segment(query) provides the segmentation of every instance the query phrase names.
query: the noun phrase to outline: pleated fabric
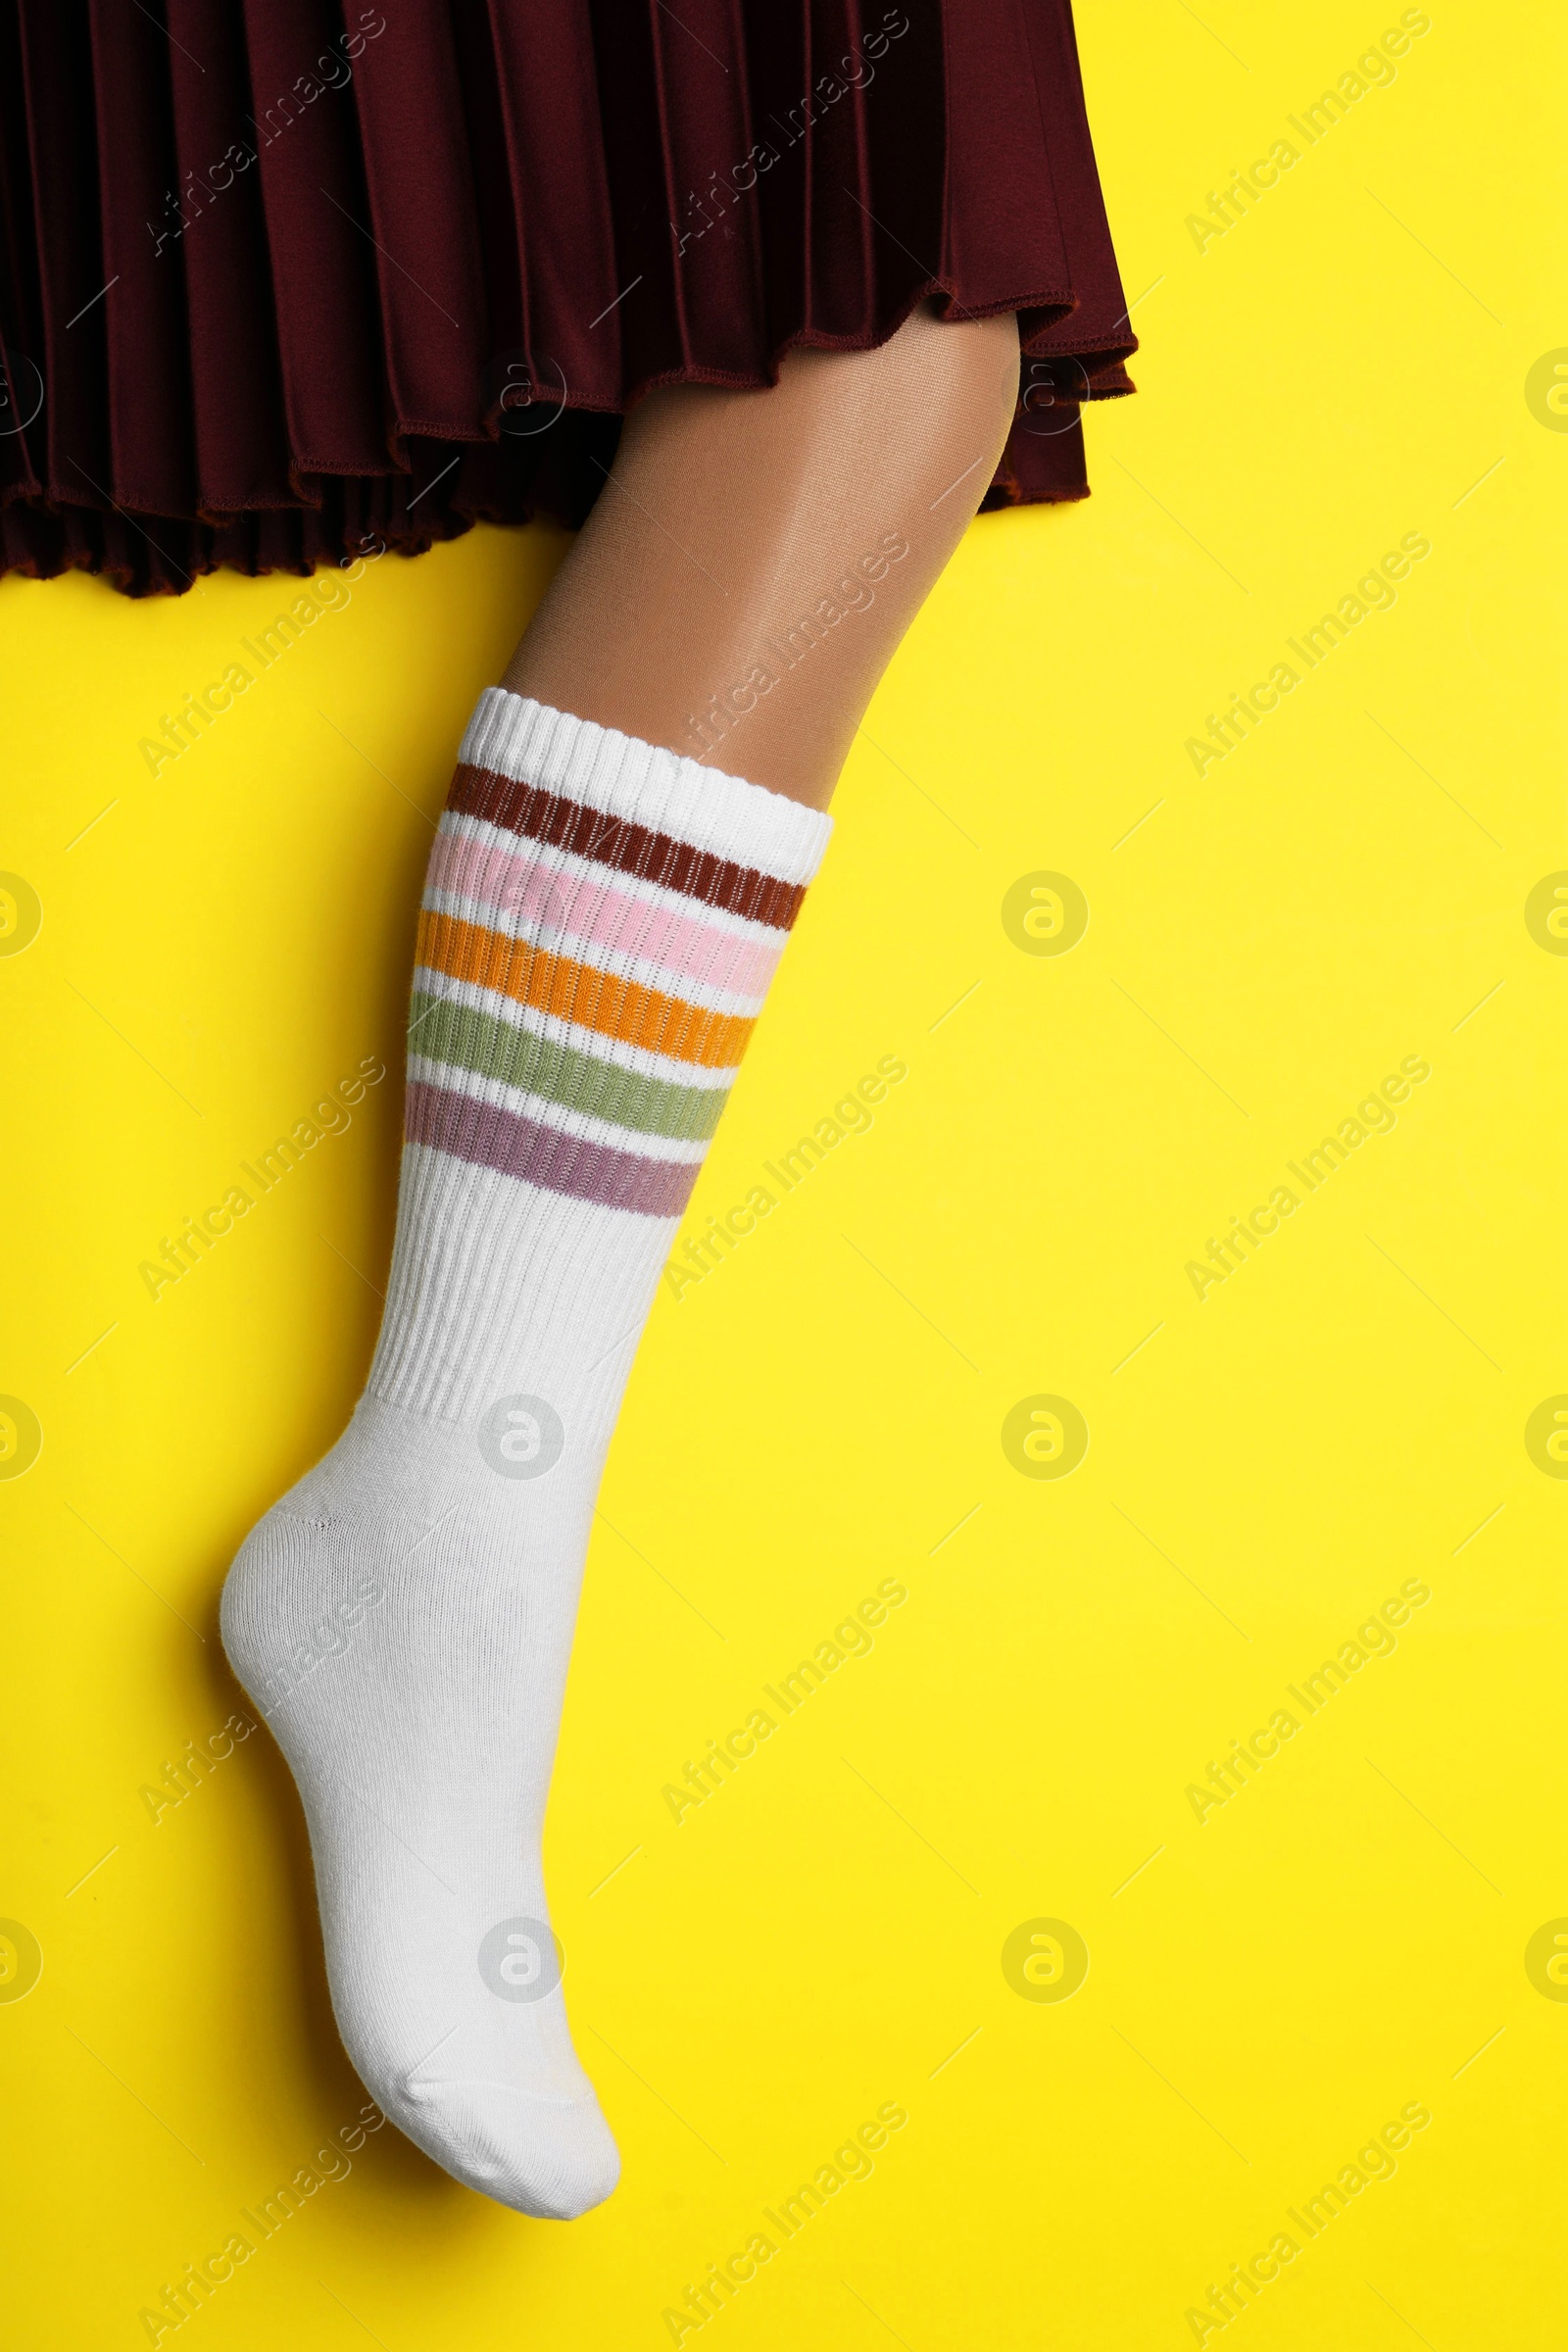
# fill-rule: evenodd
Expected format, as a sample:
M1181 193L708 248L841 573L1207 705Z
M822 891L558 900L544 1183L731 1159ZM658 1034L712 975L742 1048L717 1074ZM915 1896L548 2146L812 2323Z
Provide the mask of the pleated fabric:
M416 554L483 520L582 519L603 483L628 405L666 381L765 388L790 348L864 349L885 340L923 298L949 318L1017 311L1026 355L1020 411L986 505L1085 495L1080 402L1126 392L1130 333L1087 122L1068 0L0 0L0 567L41 577L83 566L128 593L180 592L213 567L305 571L375 547Z

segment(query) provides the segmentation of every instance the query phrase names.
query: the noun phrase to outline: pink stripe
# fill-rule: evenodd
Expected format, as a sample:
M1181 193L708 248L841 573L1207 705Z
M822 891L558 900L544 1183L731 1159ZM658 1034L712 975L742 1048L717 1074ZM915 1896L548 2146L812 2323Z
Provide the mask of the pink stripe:
M641 900L597 879L565 879L545 851L504 849L443 831L434 849L429 886L462 895L495 910L539 918L571 938L636 955L672 973L751 997L764 994L782 952L785 934L775 944L751 941L705 922L700 915Z

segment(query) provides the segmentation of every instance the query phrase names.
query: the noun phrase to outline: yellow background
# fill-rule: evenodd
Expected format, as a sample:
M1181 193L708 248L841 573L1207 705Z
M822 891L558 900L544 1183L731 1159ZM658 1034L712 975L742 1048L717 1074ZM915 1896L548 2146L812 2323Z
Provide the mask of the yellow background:
M838 830L686 1223L728 1206L882 1054L905 1056L908 1080L712 1277L655 1308L602 1493L548 1840L574 2027L626 2158L613 2201L571 2227L521 2221L452 2183L387 2128L180 2330L218 2347L665 2344L662 2313L888 2100L909 2124L690 2344L1152 2347L1195 2341L1185 2314L1410 2102L1433 2122L1222 2333L1263 2347L1543 2346L1560 2340L1564 2005L1526 1976L1527 1939L1566 1913L1561 1484L1526 1454L1526 1417L1567 1384L1561 959L1526 931L1526 894L1568 860L1563 818L1564 437L1526 405L1527 371L1563 345L1563 33L1540 14L1434 0L1432 30L1243 221L1200 252L1185 222L1398 16L1340 0L1291 24L1241 1L1091 0L1080 26L1102 169L1142 350L1138 398L1090 415L1091 503L980 520L883 684L837 801ZM146 2340L136 2317L361 2106L329 2019L298 1803L264 1734L154 1825L138 1791L237 1703L216 1638L218 1587L243 1531L339 1430L367 1365L388 1249L411 908L460 729L558 560L558 537L486 531L413 564L387 559L181 760L150 777L136 744L295 591L223 575L178 602L128 603L87 578L0 586L1 860L39 892L43 930L1 969L9 1117L0 1383L40 1416L42 1456L0 1494L14 1623L2 1718L12 1828L0 1906L40 1939L42 1980L0 2017L11 2098L9 2329L20 2344L108 2347ZM395 1076L178 1286L150 1299L137 1264L368 1053ZM676 1825L660 1790L886 1577L909 1600L720 1793ZM1409 1054L1433 1075L1245 1268L1199 1302L1183 1267ZM1198 778L1183 745L1409 530L1433 553L1241 748ZM1433 1598L1231 1803L1197 1820L1187 1789L1413 1576ZM1070 874L1093 911L1071 954L1021 954L999 916L1008 887L1038 868ZM1005 1413L1040 1392L1071 1398L1092 1439L1070 1478L1022 1478L1001 1448ZM1049 1916L1086 1939L1088 1981L1060 2004L1019 1998L1000 1958L1014 1928Z

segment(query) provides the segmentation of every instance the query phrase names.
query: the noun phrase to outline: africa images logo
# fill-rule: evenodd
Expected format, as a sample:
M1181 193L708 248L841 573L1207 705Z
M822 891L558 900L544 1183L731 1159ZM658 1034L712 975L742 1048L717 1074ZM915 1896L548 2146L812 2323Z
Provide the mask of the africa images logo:
M509 1479L532 1479L546 1475L558 1462L564 1445L564 1427L559 1415L547 1401L534 1396L516 1394L504 1396L492 1404L478 1428L479 1451L492 1472Z

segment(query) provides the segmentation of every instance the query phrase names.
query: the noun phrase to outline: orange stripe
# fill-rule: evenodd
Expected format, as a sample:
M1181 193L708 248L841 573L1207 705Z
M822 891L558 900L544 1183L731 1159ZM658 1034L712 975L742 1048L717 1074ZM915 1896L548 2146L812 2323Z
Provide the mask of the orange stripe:
M503 993L515 1001L617 1040L706 1067L722 1068L739 1063L755 1025L754 1018L726 1015L438 911L423 910L419 919L418 961L450 976Z

